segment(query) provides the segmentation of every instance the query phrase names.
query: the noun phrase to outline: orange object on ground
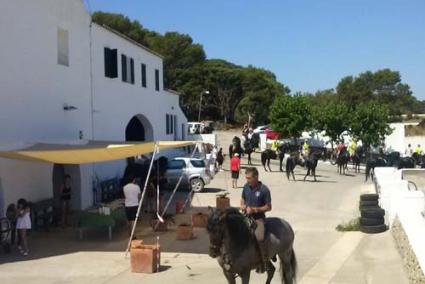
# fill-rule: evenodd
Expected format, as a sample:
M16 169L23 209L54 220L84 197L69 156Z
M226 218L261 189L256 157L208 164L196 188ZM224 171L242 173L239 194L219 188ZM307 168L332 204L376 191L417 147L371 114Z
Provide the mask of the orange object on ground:
M208 215L200 212L192 215L192 220L194 228L195 227L204 227L204 229L207 225L208 219Z
M226 197L217 197L216 200L216 208L219 209L225 209L230 207L230 199Z
M184 203L186 202L179 200L177 200L176 203L176 214L179 214L184 213Z
M177 232L176 230L178 240L190 240L194 238L193 230L193 226L187 225L181 225L177 226Z
M131 250L131 271L138 273L151 273L158 272L158 268L160 263L160 246L154 245L150 245L140 244L133 246L133 240Z

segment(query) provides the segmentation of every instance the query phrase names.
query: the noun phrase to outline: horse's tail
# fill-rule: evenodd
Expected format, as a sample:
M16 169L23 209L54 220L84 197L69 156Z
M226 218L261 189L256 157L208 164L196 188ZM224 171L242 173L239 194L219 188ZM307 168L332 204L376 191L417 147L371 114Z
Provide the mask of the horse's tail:
M292 161L290 159L289 157L286 163L286 174L289 181L290 176L291 168Z
M293 248L291 250L290 263L284 263L284 258L280 258L280 266L281 278L285 284L292 284L296 282L296 279L298 267L295 252Z
M367 161L366 164L365 177L365 181L367 181L369 177L370 173L371 167L370 161Z

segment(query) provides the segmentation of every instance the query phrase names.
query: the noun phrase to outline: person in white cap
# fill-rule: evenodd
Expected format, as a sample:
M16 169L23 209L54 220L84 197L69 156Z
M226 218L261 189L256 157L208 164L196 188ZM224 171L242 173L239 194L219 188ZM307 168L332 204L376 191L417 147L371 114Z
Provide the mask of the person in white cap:
M232 158L231 157L230 164L231 173L232 183L232 188L237 188L237 182L239 177L240 167L240 160L238 152L237 154L236 152Z

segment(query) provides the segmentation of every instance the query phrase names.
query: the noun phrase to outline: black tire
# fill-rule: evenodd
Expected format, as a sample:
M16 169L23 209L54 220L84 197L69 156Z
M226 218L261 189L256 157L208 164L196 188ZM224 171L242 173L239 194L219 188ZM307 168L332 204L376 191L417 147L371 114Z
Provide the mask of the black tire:
M384 224L380 224L382 225L368 226L360 226L360 231L364 233L373 234L385 232L387 230L387 226Z
M360 200L363 201L374 201L379 199L379 195L377 194L363 194L360 196Z
M372 226L381 225L385 223L384 218L367 218L361 217L360 220L360 225L363 226Z
M359 210L361 211L368 210L376 210L374 209L380 210L381 208L377 205L374 205L370 206L359 206Z
M378 205L378 200L368 201L370 200L361 200L360 203L360 207L367 206L378 206L379 204Z
M361 217L368 218L376 218L374 219L382 218L384 215L385 217L385 210L384 210L380 208L374 208L372 209L365 209L361 210Z

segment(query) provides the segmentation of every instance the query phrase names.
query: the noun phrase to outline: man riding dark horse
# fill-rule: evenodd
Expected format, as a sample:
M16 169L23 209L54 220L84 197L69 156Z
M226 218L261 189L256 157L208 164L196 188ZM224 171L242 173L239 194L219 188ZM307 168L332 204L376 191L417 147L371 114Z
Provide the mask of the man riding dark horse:
M250 139L246 139L244 142L244 154L245 152L248 156L248 165L252 165L251 157L252 151L253 153L255 148L254 146L254 142Z
M250 216L254 219L256 224L255 235L258 242L260 252L263 263L259 269L260 273L265 271L265 265L268 261L267 254L264 241L265 231L264 223L265 221L265 212L271 211L272 207L271 200L271 195L269 190L267 186L262 183L258 180L259 176L257 168L248 168L245 173L247 182L243 189L241 201L241 210L249 216Z
M232 156L236 153L238 153L240 158L243 154L243 150L241 146L241 140L239 137L235 136L234 137L232 140L232 144L230 145L229 146L229 157L234 157Z
M347 167L348 163L348 162L350 159L350 157L349 152L348 152L346 147L341 147L339 151L339 154L337 154L337 158L336 160L338 172L345 175L345 171Z

